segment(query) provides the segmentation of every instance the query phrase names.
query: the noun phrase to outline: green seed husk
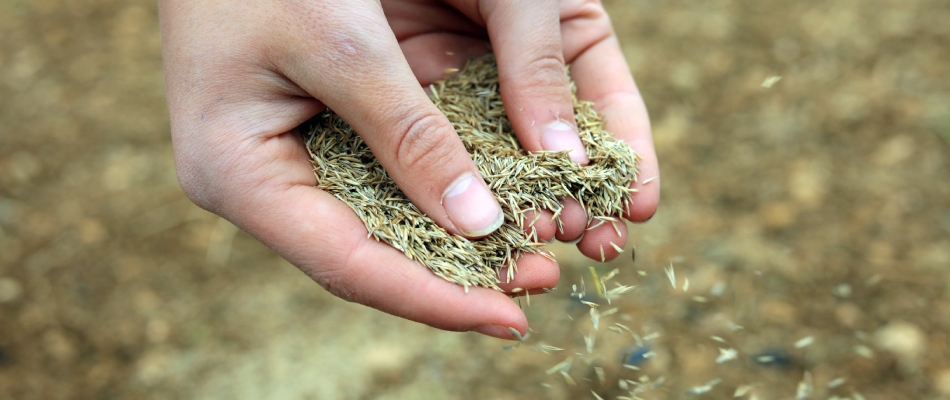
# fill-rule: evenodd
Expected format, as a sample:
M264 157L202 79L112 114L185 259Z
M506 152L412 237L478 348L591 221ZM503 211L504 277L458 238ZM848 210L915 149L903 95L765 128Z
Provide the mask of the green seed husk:
M621 214L631 200L630 184L636 180L638 172L638 157L629 147L604 130L604 121L590 102L580 101L574 95L574 115L582 141L587 148L590 164L583 168L571 161L566 152L542 152L526 154L517 141L501 101L496 61L491 55L471 60L459 74L431 86L431 100L449 119L502 208L506 221L498 230L483 239L471 240L448 233L413 205L394 183L359 135L339 116L328 110L314 118L305 130L306 144L311 156L319 188L332 194L350 207L364 223L370 237L389 244L430 269L441 278L466 287L474 285L499 289L499 269L508 267L508 281L516 271L516 259L524 253L538 253L542 245L524 231L531 231L532 221L524 216L526 212L547 209L559 215L562 207L558 199L569 197L576 199L587 211L590 219L602 219ZM562 223L556 218L559 230Z

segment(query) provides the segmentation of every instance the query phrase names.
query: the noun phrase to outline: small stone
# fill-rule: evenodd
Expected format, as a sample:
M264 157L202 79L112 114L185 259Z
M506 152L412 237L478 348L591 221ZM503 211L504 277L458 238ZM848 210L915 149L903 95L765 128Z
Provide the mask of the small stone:
M943 395L950 395L950 368L936 371L932 376L933 382L934 387L937 392Z
M905 134L895 136L880 146L878 150L872 156L875 164L881 167L891 167L906 160L914 154L915 148L912 136Z
M7 303L12 302L19 298L22 293L22 286L18 281L11 278L0 278L0 303Z
M146 328L146 335L149 340L154 343L162 343L167 340L171 332L171 325L163 319L157 318L148 321Z
M777 229L785 228L791 225L795 220L797 211L789 203L783 202L782 202L765 205L760 211L763 222L768 228Z
M860 309L852 303L844 303L835 308L835 315L838 321L844 326L853 328L860 318L862 314Z
M894 321L876 331L874 336L875 342L879 347L892 353L897 356L900 362L907 367L914 367L919 359L926 350L926 336L919 327L910 323L901 321Z
M793 306L784 302L776 300L765 300L760 307L760 312L763 317L768 320L776 323L787 324L794 324L798 320L799 314L797 309Z
M407 362L409 361L408 356L404 350L396 346L386 345L378 345L367 350L363 358L364 367L373 374L378 377L388 381L396 381L401 376Z
M72 341L66 334L59 330L54 329L46 332L42 338L44 346L48 354L52 356L56 360L62 362L67 362L73 360L76 355L76 348Z
M833 290L834 295L841 298L846 298L850 297L852 293L852 287L848 284L838 284Z

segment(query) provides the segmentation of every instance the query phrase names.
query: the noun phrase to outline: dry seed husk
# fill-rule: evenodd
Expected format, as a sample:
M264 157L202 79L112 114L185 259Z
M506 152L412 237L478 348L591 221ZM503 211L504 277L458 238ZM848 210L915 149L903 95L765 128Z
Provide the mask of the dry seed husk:
M570 160L566 152L543 152L526 154L517 141L501 100L495 59L491 55L471 60L459 74L431 86L431 99L449 119L502 208L506 223L489 236L474 241L450 234L415 207L393 182L358 134L341 118L330 110L315 117L305 129L305 140L312 159L319 188L330 193L348 205L364 223L370 237L389 244L430 269L438 276L465 287L476 285L498 289L500 267L509 267L508 280L515 274L517 258L524 253L538 253L542 244L524 234L526 224L530 233L532 220L525 221L527 211L547 209L559 215L562 207L558 199L572 196L586 209L591 219L621 214L631 199L629 185L636 180L638 171L637 156L629 147L604 130L604 121L590 102L580 101L574 95L574 116L590 159L589 166L581 167Z

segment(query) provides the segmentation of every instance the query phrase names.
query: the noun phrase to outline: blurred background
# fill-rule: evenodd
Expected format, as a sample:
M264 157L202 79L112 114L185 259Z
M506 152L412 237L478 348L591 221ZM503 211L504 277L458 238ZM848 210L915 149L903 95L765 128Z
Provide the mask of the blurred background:
M0 0L0 399L111 398L464 399L617 398L637 389L641 398L755 398L950 399L950 22L950 2L939 0L766 1L762 0L605 0L652 117L664 183L661 209L650 223L633 227L626 254L612 264L592 263L567 246L554 248L564 270L558 291L522 301L535 332L523 346L505 352L504 342L469 333L440 332L334 298L249 236L191 204L177 188L165 104L155 1L72 0ZM594 294L590 266L601 276L618 267L613 281L638 287L608 304ZM569 295L586 278L587 300L602 302L597 329L587 307ZM673 267L675 288L664 270Z

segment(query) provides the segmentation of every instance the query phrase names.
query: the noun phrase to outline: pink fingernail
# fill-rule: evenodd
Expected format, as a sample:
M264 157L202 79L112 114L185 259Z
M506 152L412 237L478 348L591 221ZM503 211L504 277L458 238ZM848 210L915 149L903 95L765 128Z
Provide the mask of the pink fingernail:
M587 164L589 160L586 150L575 128L567 123L559 120L550 124L542 131L541 142L543 148L547 151L570 151L569 155L572 160L579 164Z
M471 237L479 237L486 236L500 227L504 221L504 216L499 205L482 178L471 173L466 173L460 177L447 188L443 195L442 204L449 218L463 235Z

